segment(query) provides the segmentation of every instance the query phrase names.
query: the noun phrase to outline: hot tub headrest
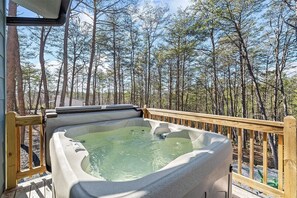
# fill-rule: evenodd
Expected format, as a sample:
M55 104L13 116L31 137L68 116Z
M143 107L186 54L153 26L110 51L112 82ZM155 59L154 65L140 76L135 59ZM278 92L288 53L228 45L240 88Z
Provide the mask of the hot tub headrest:
M131 104L118 104L114 105L103 105L85 106L80 106L62 107L56 107L56 113L59 114L76 113L91 112L104 111L121 110L134 109L138 109L138 107Z

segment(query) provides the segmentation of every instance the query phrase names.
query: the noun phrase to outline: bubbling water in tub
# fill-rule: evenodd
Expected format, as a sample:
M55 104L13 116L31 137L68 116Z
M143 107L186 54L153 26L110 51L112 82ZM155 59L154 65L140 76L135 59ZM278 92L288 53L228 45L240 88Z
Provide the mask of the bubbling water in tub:
M108 181L125 181L134 180L150 174L159 170L178 157L186 153L193 151L192 141L188 138L173 137L164 139L160 139L158 135L153 134L150 127L136 126L130 126L109 131L101 132L95 132L75 137L74 139L82 142L82 143L89 153L89 163L83 170L96 177L103 178Z

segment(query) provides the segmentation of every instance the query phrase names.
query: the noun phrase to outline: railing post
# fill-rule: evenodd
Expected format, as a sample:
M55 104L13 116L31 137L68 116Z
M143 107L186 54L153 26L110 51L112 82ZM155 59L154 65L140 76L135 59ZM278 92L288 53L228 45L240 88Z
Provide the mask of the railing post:
M16 175L17 169L17 153L16 134L17 133L16 126L16 113L14 112L8 112L6 115L6 164L6 189L10 189L16 187L17 183Z
M288 116L284 118L284 188L285 198L290 198L297 197L297 180L296 161L297 148L296 145L297 144L296 137L296 120L293 116Z
M148 118L148 111L146 105L144 105L143 110L143 116L144 118Z

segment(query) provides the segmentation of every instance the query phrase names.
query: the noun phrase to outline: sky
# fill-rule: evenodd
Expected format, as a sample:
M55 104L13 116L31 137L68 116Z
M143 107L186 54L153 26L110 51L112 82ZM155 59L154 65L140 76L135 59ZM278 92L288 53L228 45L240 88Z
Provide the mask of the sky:
M175 13L178 9L179 8L184 9L189 5L191 4L191 0L154 0L154 2L159 3L164 3L169 5L170 11L170 12Z
M169 12L173 14L176 13L179 8L184 9L189 5L191 4L191 0L151 0L152 2L156 4L167 5L169 6ZM93 21L85 14L83 13L79 13L81 21L84 21L90 23ZM145 0L140 0L140 7L142 3L143 5Z
M171 13L176 13L179 8L183 9L187 7L187 6L191 4L191 0L152 0L154 3L159 4L168 4L169 8ZM18 14L19 16L28 17L35 17L36 15L36 14L27 9L20 6L18 8ZM8 6L8 0L7 2L7 8Z
M178 9L184 9L189 5L191 4L191 0L151 0L153 3L158 4L164 4L169 6L169 12L173 14L177 12ZM18 16L25 17L36 17L37 15L29 10L20 6L18 8ZM53 58L46 55L46 59L47 59L49 65L57 65L61 64L56 60L53 60ZM86 21L86 22L90 21L90 18L84 14L82 12L80 15L82 21ZM30 60L37 66L39 63L38 59L36 57L36 60ZM146 0L140 0L140 4L141 4ZM7 8L8 6L8 1L6 1L7 3Z

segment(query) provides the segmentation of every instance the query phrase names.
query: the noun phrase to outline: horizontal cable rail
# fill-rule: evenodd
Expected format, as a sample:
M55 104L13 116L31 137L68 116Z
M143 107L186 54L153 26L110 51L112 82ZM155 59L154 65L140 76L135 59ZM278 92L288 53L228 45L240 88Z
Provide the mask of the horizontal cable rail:
M43 119L42 115L37 115L19 116L14 112L8 112L6 115L6 181L6 189L10 189L16 187L18 180L28 177L30 177L36 174L44 173L46 169L44 161L44 138L43 123ZM28 162L21 158L21 152L26 152L25 156L27 156ZM39 151L39 155L35 154ZM39 164L34 164L37 162L39 161Z
M286 117L283 122L277 122L261 120L215 115L170 110L150 108L144 108L143 110L145 118L153 119L187 126L217 133L225 135L232 141L235 135L237 136L237 148L236 148L233 140L233 147L237 154L237 172L233 172L233 180L269 195L277 197L297 197L296 188L296 138L296 121L294 117L290 116ZM276 137L277 141L278 161L278 187L275 188L268 185L268 160L269 152L268 143L268 135L272 135ZM261 138L263 168L262 172L263 178L261 183L254 178L255 144L255 135ZM243 136L246 132L249 137L249 167L250 171L248 177L242 175L243 149Z

